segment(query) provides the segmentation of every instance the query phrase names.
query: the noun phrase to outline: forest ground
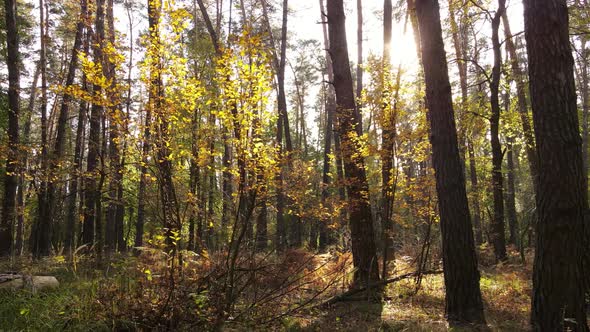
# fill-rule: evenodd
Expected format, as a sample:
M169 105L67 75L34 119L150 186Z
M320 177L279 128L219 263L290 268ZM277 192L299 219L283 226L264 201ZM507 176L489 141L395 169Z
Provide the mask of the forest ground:
M33 293L26 290L0 292L0 331L53 331L57 330L82 331L135 330L120 327L133 325L134 317L141 317L136 311L145 311L146 316L150 315L150 301L144 302L138 301L123 305L124 300L106 292L119 292L123 289L129 290L129 285L113 277L108 281L98 273L85 271L82 262L75 266L59 257L53 257L36 264L20 262L19 271L34 274L56 275L61 284L58 289ZM387 285L382 301L342 301L327 307L310 305L286 315L279 315L261 330L310 331L448 331L444 316L444 294L442 274L424 276L420 290L416 294L414 278L410 278ZM482 291L487 322L492 331L529 331L529 311L530 305L532 252L527 252L525 265L516 251L510 249L510 259L506 264L494 265L491 249L483 247L479 250ZM285 262L293 266L298 260L315 265L307 267L305 271L311 271L326 262L347 260L347 253L336 259L333 254L314 255L314 260L292 257ZM313 303L319 303L346 290L347 283L342 279L317 297ZM409 270L410 256L401 255L396 261L396 276ZM292 302L305 297L309 290L301 286L292 290L285 298ZM228 324L226 330L235 331L259 329L255 322L248 325ZM111 264L112 269L125 269L124 263ZM0 262L0 267L5 272L8 262ZM109 304L105 299L109 296L118 299ZM308 252L299 251L295 255L304 256ZM326 267L335 270L337 265ZM324 286L316 283L315 288Z

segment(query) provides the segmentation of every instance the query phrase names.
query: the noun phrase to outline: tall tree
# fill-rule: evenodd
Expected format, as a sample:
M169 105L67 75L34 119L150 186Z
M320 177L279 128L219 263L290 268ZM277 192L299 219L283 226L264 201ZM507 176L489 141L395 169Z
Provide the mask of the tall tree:
M6 170L4 184L4 194L2 210L2 214L0 220L0 256L11 255L13 244L13 229L16 216L16 201L18 169L19 120L20 100L20 72L19 39L17 29L17 0L4 0L5 9L7 53L8 81L9 85L8 94L8 154L6 164Z
M110 102L107 113L109 122L108 135L108 152L110 180L108 190L109 202L106 215L105 240L105 246L108 251L112 251L117 250L122 251L126 250L123 235L123 219L121 215L121 209L124 205L122 200L123 188L123 167L120 153L122 144L122 138L120 134L121 128L125 120L121 110L119 89L113 89L117 86L116 69L115 62L111 59L105 59L103 69L105 73L105 77L110 83L110 88L108 94L108 99ZM106 8L107 34L107 40L109 45L115 47L114 8L113 0L108 0Z
M324 86L325 92L324 91L325 100L324 104L326 121L325 125L324 140L323 162L322 179L322 192L321 194L322 204L326 204L329 197L329 186L332 180L330 169L331 168L330 157L332 150L333 133L334 123L334 111L336 106L334 89L332 84L327 84ZM323 38L323 43L325 52L326 74L328 78L328 82L334 82L332 63L329 52L329 41L327 29L327 24L322 24ZM330 243L332 239L328 231L329 217L321 221L319 233L319 249L324 249ZM325 11L324 0L319 0L322 22L324 21Z
M460 160L448 72L446 56L443 43L438 0L416 0L415 4L420 33L422 58L426 88L426 99L431 132L432 157L439 203L445 288L446 290L445 303L447 319L451 325L460 325L466 323L480 324L485 322L479 282L479 275L465 185L465 179Z
M516 87L518 107L518 111L520 116L525 144L525 150L529 167L530 175L532 179L533 189L536 195L538 180L538 157L535 151L535 139L533 131L531 127L529 116L527 96L527 88L525 78L525 74L521 68L519 63L519 59L515 42L510 27L510 25L506 11L502 15L502 21L508 55L510 59L510 65L512 76L516 83Z
M39 0L39 7L40 47L40 56L39 61L41 69L41 168L41 179L38 191L38 200L37 215L31 231L30 242L31 251L35 257L49 255L50 247L52 214L53 208L49 201L50 179L48 143L47 94L47 51L46 46L48 39L45 15L48 14L44 0Z
M104 112L104 108L98 101L92 104L89 124L88 149L86 167L87 176L84 188L84 219L82 235L82 244L92 245L98 242L96 249L97 253L100 255L102 251L102 230L100 209L101 201L98 179L98 165L101 146L101 124ZM105 13L104 4L104 0L97 0L96 4L95 27L93 37L93 54L95 62L102 65L103 61L103 44L105 35L104 20ZM99 84L93 84L93 94L98 95L102 94L103 90Z
M334 74L334 85L337 105L336 112L338 123L337 133L340 138L343 163L347 178L349 218L352 245L353 261L355 269L354 278L354 286L359 287L372 281L379 280L379 275L370 206L368 198L368 185L362 156L359 152L355 137L362 131L356 108L352 77L350 70L345 25L345 18L342 0L327 0L327 13L330 44L330 53L332 61Z
M383 45L383 59L382 70L383 74L382 119L382 186L382 210L381 217L383 237L383 253L382 278L387 279L387 268L390 250L393 253L393 243L391 233L392 228L391 219L393 212L393 191L390 184L391 180L392 171L395 167L394 150L396 131L395 107L392 105L391 60L390 52L392 36L392 4L391 0L384 0Z
M492 44L494 64L492 70L492 75L490 83L490 101L491 105L490 130L492 153L492 181L493 203L494 208L493 213L493 218L491 222L491 240L497 261L503 261L507 260L505 233L503 183L502 165L503 153L499 137L500 119L500 111L499 90L501 75L502 58L501 57L501 46L499 38L499 28L501 21L501 16L505 9L505 0L498 0L498 9L492 18Z
M356 0L357 10L357 53L356 76L356 89L357 111L357 116L361 122L361 129L362 127L362 123L361 102L363 86L363 25L363 9L362 0Z
M566 0L524 0L525 37L527 44L530 89L539 171L539 185L536 199L538 212L536 248L533 272L532 324L535 331L559 331L563 330L588 331L585 301L584 297L587 287L583 261L587 244L585 216L588 210L587 190L582 155L582 141L580 137L573 69L574 63L570 47L568 10Z

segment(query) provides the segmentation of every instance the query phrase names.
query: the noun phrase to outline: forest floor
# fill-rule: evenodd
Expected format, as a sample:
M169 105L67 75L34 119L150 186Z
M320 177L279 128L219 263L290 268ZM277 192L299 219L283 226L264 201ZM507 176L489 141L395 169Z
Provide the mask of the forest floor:
M385 292L385 300L379 303L361 302L338 302L327 310L316 313L312 316L300 318L296 325L300 330L311 331L449 331L444 315L444 283L442 274L424 276L420 289L416 293L416 285L412 277L389 285ZM511 250L509 262L492 266L493 256L490 249L482 249L480 253L480 270L481 276L480 283L488 327L493 331L529 331L530 296L532 292L531 271L532 254L527 252L524 266L516 250ZM398 266L404 266L407 262L402 259L397 261Z
M104 304L96 305L105 299L101 294L106 288L125 287L119 281L107 284L100 274L83 274L69 263L55 257L47 259L43 264L23 264L18 267L20 272L38 275L55 275L61 283L59 289L34 293L26 290L12 291L0 290L0 331L92 331L135 330L121 328L106 311ZM444 318L444 291L442 274L425 276L417 293L414 278L405 279L387 286L383 301L342 301L327 307L308 307L277 319L274 324L259 330L311 331L449 331ZM509 262L494 266L491 250L482 248L480 255L481 286L487 322L492 331L528 331L531 287L531 253L526 254L526 264L522 264L520 256L512 249ZM345 282L336 284L317 299L316 304L347 289ZM397 269L402 273L409 266L410 256L401 256L396 262ZM315 265L331 258L330 254L316 255ZM229 325L227 330L235 331L257 329L253 327L248 328ZM0 262L0 271L6 271L7 262ZM123 312L117 319L131 319ZM129 305L128 310L144 310ZM288 294L294 298L299 294Z

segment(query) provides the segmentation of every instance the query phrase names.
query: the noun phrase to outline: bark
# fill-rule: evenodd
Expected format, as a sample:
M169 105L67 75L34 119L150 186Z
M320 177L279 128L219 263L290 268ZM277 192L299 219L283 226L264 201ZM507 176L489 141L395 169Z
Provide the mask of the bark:
M103 106L98 103L94 103L91 108L91 112L89 121L90 129L88 139L87 167L86 171L88 175L85 181L84 192L84 219L82 240L83 244L92 245L98 242L96 250L98 254L102 254L102 238L100 220L100 216L99 212L101 208L99 184L97 180L99 174L98 166L101 138L101 123L103 116L104 110ZM96 7L95 29L94 33L93 44L94 62L103 64L103 54L102 50L105 33L104 30L104 0L96 0ZM102 88L98 85L93 85L93 93L96 95L102 93Z
M431 130L432 160L435 173L439 205L442 240L442 253L446 294L445 298L447 319L452 326L468 323L480 324L485 322L479 282L479 275L465 185L464 173L462 169L459 153L452 101L451 88L448 75L446 56L443 43L438 1L434 0L416 0L416 14L419 24L422 58L426 88L426 99Z
M498 8L495 15L492 19L492 42L494 62L490 84L490 101L491 105L490 130L492 153L492 180L493 202L494 207L490 230L491 240L494 250L495 256L498 261L507 261L505 233L504 210L503 183L502 165L503 155L502 149L499 137L500 115L499 88L501 73L502 60L501 55L501 47L499 39L499 27L501 20L501 16L505 9L505 0L498 0Z
M329 36L330 40L330 52L334 73L334 85L337 105L336 110L336 116L339 122L337 130L341 140L342 155L347 178L349 221L351 236L353 259L355 270L353 287L359 287L379 279L379 275L370 206L368 199L368 187L363 158L357 151L357 147L354 138L361 130L355 103L352 78L349 65L348 51L346 38L344 9L342 0L328 0L327 4Z
M588 331L584 294L587 289L583 261L587 239L585 215L588 210L587 187L583 164L582 141L580 137L573 69L574 63L570 47L568 13L566 0L546 0L538 1L524 0L525 36L527 43L530 88L539 172L538 194L536 198L538 215L536 230L536 248L533 272L532 324L535 331L559 331L563 330Z
M19 132L18 124L20 107L20 74L19 67L20 63L19 46L19 41L16 22L17 12L17 0L4 0L7 47L8 91L8 150L4 183L4 194L2 212L0 219L0 256L7 256L12 253L13 235L13 229L16 216L16 205L17 183Z

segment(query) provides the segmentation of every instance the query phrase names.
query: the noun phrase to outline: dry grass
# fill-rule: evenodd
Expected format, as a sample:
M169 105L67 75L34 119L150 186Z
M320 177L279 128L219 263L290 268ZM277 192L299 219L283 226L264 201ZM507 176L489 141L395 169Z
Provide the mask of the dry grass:
M388 286L384 302L340 302L327 310L311 312L308 317L304 317L285 325L285 330L298 331L443 331L449 331L444 315L444 288L442 275L433 275L424 277L421 288L416 294L414 280L408 279ZM484 301L485 313L489 328L493 331L527 331L531 329L528 324L529 316L531 285L531 253L527 254L527 264L522 264L516 252L511 249L508 263L480 267L482 275L480 284ZM409 269L408 260L398 260L395 265L401 270ZM479 256L486 256L483 260L488 261L489 249L483 248Z

